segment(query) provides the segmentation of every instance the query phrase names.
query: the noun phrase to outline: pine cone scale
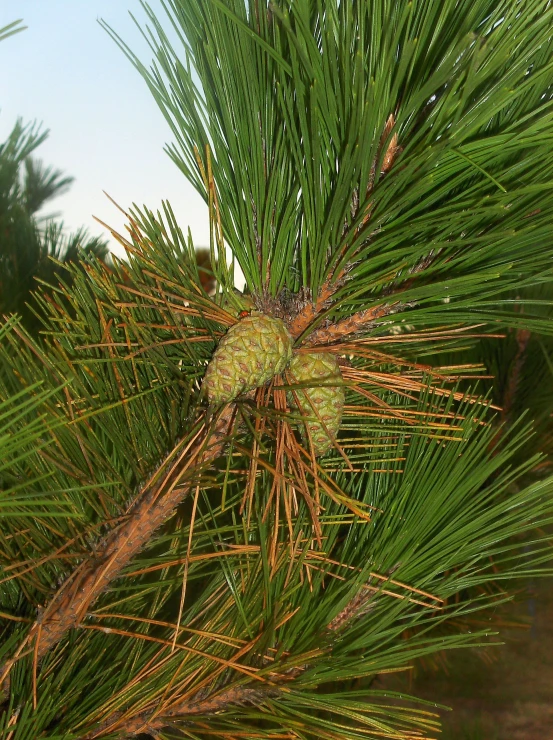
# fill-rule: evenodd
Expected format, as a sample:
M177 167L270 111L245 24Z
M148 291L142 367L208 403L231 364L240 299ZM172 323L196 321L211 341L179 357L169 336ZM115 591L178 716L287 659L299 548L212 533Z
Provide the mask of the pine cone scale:
M284 370L291 358L292 352L292 339L284 324L280 319L261 314L253 313L233 325L221 340L207 368L203 383L210 404L215 405L230 402L243 393L263 385L273 377Z
M316 455L321 456L330 451L341 424L345 396L340 368L333 354L326 352L299 353L293 357L290 366L290 372L294 383L305 384L306 388L299 388L289 394L290 404L293 408L299 408L305 419L300 429L304 441L310 440Z

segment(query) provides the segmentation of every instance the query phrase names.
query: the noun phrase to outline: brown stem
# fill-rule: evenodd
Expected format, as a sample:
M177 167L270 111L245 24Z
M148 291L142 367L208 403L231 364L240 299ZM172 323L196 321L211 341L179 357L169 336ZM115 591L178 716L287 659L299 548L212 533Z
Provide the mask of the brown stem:
M106 536L91 555L79 565L65 580L32 626L23 643L10 661L0 668L0 686L4 682L12 666L32 643L36 661L40 660L71 629L78 627L90 607L135 555L145 547L154 533L171 515L175 509L197 483L198 471L203 469L221 455L225 439L234 420L234 403L225 407L212 425L204 423L190 443L176 455L171 455L156 470L137 499L130 505L122 522ZM179 486L184 474L194 468L194 477Z
M526 349L531 336L531 331L524 329L518 329L516 333L516 338L518 349L510 370L508 381L504 394L502 407L501 420L503 422L507 421L511 413L515 398L520 379L520 375L526 358Z
M340 281L343 276L341 273L335 280L331 280L332 276L328 278L322 287L316 301L314 302L308 301L305 303L289 325L290 334L295 338L300 336L313 322L320 313L325 309L340 283Z
M309 335L307 342L308 346L323 345L329 345L339 341L345 337L372 328L377 320L386 316L396 313L410 304L396 302L395 303L379 305L369 309L358 312L336 323L321 327Z
M489 448L493 455L499 451L499 444L503 438L507 430L507 422L510 420L522 369L526 359L526 352L528 343L531 337L531 331L524 329L518 329L516 333L516 338L518 349L510 368L502 396L502 403L500 417L500 422L496 432L490 441Z
M366 195L369 196L374 186L378 161L385 144L396 122L394 114L390 114L385 125L380 138L377 155L372 163ZM389 142L381 164L380 171L381 176L387 174L390 170L394 162L397 155L402 151L398 143L398 135L396 131ZM363 226L370 216L371 204L368 205L366 218L363 221Z
M357 595L353 597L343 610L329 623L329 630L333 632L339 632L347 623L351 622L354 617L358 615L361 610L366 609L368 601L374 599L374 592L370 592L362 588Z
M175 720L188 721L192 716L210 715L227 710L235 711L236 706L255 705L259 706L272 697L278 697L286 686L303 674L311 665L307 662L283 670L271 672L266 678L266 683L257 682L255 687L239 685L221 687L213 694L209 694L209 689L203 688L191 698L173 703L156 712L151 710L142 711L132 716L126 716L125 712L119 711L113 713L93 730L80 738L80 740L96 740L106 734L121 733L121 738L148 732L155 736ZM439 597L390 578L399 566L399 562L384 576L374 573L369 574L380 582L379 586L364 584L345 606L326 626L327 636L332 636L373 608L375 599L379 593L392 594L382 588L387 582L406 588L431 600L437 604L428 603L409 598L412 603L433 608L440 608L444 601Z
M122 712L116 713L108 720L101 724L93 731L84 736L79 740L94 740L109 732L117 731L118 727L122 727L122 736L132 736L144 733L154 733L166 727L173 719L201 715L211 715L223 710L230 706L240 706L246 704L260 704L271 695L275 695L279 691L274 686L270 689L254 689L244 686L237 686L225 689L213 696L209 696L202 699L193 699L176 704L165 710L162 715L155 716L150 712L145 712L137 715L126 721Z
M80 740L96 740L104 735L120 731L122 738L149 732L154 735L169 725L172 720L185 720L190 717L201 715L211 715L234 707L246 705L260 705L269 698L279 696L283 686L288 684L303 673L310 665L294 667L270 676L270 683L262 684L258 683L255 689L250 686L227 686L214 695L207 694L205 688L189 700L174 703L157 715L150 710L126 718L124 712L116 712L90 732L80 738ZM335 633L343 629L347 624L367 611L371 606L378 589L361 588L358 594L353 597L344 608L327 626L328 633Z

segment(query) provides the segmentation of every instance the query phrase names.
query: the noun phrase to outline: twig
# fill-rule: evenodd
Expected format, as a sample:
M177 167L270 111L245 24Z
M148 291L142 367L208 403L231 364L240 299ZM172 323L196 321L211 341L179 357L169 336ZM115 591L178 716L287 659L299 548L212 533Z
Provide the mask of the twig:
M213 425L203 424L190 442L177 455L171 454L155 471L139 496L129 507L124 521L109 533L95 549L95 553L81 563L66 579L40 614L14 656L0 668L0 686L4 682L14 664L23 653L24 648L36 640L34 647L35 661L39 661L71 629L78 627L90 607L136 554L146 546L154 533L171 515L175 509L197 484L198 473L221 455L225 439L234 421L235 404L228 404L222 411ZM192 479L179 486L184 474L194 466L194 472Z
M315 302L306 300L301 309L290 323L289 328L290 334L295 338L301 335L313 322L320 313L327 308L329 302L339 285L340 275L336 280L332 280L330 275L323 285Z
M511 413L513 406L520 379L521 372L526 359L526 351L528 343L531 337L531 332L526 329L518 329L516 333L516 339L518 347L517 352L510 369L508 380L504 393L501 416L501 422L507 421Z
M245 686L236 686L224 690L215 695L191 700L175 704L165 710L163 715L156 716L149 712L142 713L125 722L123 712L116 713L93 731L84 736L79 740L94 740L105 734L117 731L118 727L123 725L123 736L133 736L144 733L151 733L164 728L174 719L191 716L204 715L210 715L223 710L229 706L240 706L246 704L260 704L272 694L275 695L279 691L274 687L268 690L253 689Z
M145 733L154 734L170 725L173 720L187 721L190 717L211 715L245 705L261 705L268 699L280 696L284 688L308 669L310 664L304 664L287 669L279 673L271 673L269 677L270 683L254 688L244 685L220 687L215 694L208 694L209 690L205 688L200 689L195 696L185 701L176 702L157 713L151 710L143 711L133 716L129 716L123 711L115 712L93 730L78 740L96 740L106 734L111 734L120 731L122 737L130 737ZM371 576L383 581L380 586L372 586L362 585L359 591L338 614L328 624L326 630L327 636L340 631L348 624L360 617L373 607L375 597L382 592L382 587L386 582L395 583L411 589L410 586L390 579L398 565L389 571L387 577L371 572ZM413 589L428 596L441 603L441 598ZM432 606L423 602L414 602L424 606Z
M345 337L373 327L378 319L398 312L409 304L396 302L395 303L379 305L371 309L364 310L356 313L351 316L329 325L321 327L310 334L306 343L308 346L323 345L329 345L339 341Z
M290 333L295 338L299 337L330 304L332 297L345 281L351 266L352 255L349 263L344 265L336 274L336 268L345 253L345 246L335 260L335 264L324 283L315 301L307 300L289 324ZM366 200L372 191L375 183L377 165L384 147L396 122L394 114L390 114L386 122L379 141L378 152L372 164L365 196ZM380 168L381 177L386 175L390 170L397 156L402 150L398 143L398 136L396 131L389 141ZM365 211L361 224L356 228L356 233L360 232L370 219L373 203L369 202L365 207ZM352 216L356 216L359 206L359 193L357 189L352 195ZM322 331L320 337L315 343L326 343L337 339L325 340ZM362 320L362 312L351 317L348 321ZM341 322L342 330L346 326L345 322ZM311 338L310 344L314 343ZM345 333L353 333L349 331Z

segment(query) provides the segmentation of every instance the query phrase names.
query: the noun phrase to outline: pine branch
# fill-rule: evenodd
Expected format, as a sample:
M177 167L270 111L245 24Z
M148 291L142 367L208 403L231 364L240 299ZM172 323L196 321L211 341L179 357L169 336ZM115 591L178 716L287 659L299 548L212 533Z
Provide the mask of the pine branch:
M130 506L123 522L118 524L102 541L91 556L80 564L65 580L47 605L41 612L14 656L0 670L0 685L3 684L11 669L26 647L34 643L35 662L39 660L61 640L68 631L78 627L97 598L121 572L131 559L145 547L154 533L172 514L175 509L197 484L199 472L221 455L225 440L234 422L235 406L229 403L222 411L212 427L204 423L183 450L177 450L156 469L140 495ZM192 479L179 486L184 474L191 469L194 474Z
M338 267L346 251L345 246L339 255L335 258L329 274L320 291L315 302L307 300L290 324L290 332L294 338L301 336L330 305L333 297L339 288L345 283L355 255L350 255L345 265ZM369 180L366 191L362 219L360 224L355 230L356 235L362 231L370 219L373 206L371 202L367 202L374 187L378 163L385 145L395 124L395 118L392 113L388 118L380 138L379 150L372 163ZM331 339L327 339L324 330L316 340L312 335L309 344L326 343L332 343L342 336L372 327L365 325L367 311L362 311L349 318L344 322L340 322L340 326ZM389 172L396 158L402 150L398 143L398 136L396 131L388 143L380 168L380 175L384 176ZM352 218L357 219L360 205L358 189L353 192L351 208ZM374 318L380 318L379 309L385 310L385 306L372 309L376 314ZM346 224L342 236L349 232ZM357 323L358 327L350 331L351 327ZM380 315L387 315L386 311Z
M337 285L328 279L323 286L315 302L308 300L304 302L302 307L290 323L289 330L292 336L296 338L302 335L311 325L315 320L329 305L330 301L336 290Z
M202 688L191 698L181 701L175 701L160 712L143 711L130 718L125 712L114 712L111 717L100 724L97 728L83 736L78 740L95 740L106 734L121 732L121 738L147 733L155 734L168 726L175 720L186 720L191 717L212 715L234 708L247 705L261 706L266 700L281 697L283 688L305 673L312 665L307 664L269 673L267 682L256 681L256 688L246 685L218 686L213 694ZM341 631L369 610L377 593L388 593L382 588L389 579L390 573L378 587L363 585L347 604L328 624L326 631L328 637ZM429 594L424 594L440 602L441 600Z
M444 0L381 2L166 0L171 34L144 3L150 26L144 33L156 58L150 71L120 42L146 80L175 135L168 152L209 204L215 295L202 288L191 237L186 238L170 211L131 215L126 269L93 271L65 296L69 311L50 307L43 375L52 369L72 387L43 410L57 451L29 457L35 483L15 458L7 473L31 502L46 475L41 500L3 526L8 576L3 610L29 622L8 623L2 657L6 674L19 657L7 704L7 737L115 737L118 733L234 737L415 737L431 733L427 719L400 713L380 696L372 719L368 693L352 689L353 681L407 666L414 658L483 639L484 635L453 634L447 645L432 630L454 616L488 606L492 598L473 594L491 582L539 570L550 558L549 542L530 533L553 522L552 480L517 484L535 465L536 457L514 465L514 453L528 440L525 430L505 438L494 456L487 451L493 434L477 399L442 386L455 380L452 368L428 368L420 360L474 338L467 329L507 319L497 299L512 287L540 282L551 269L551 142L552 9L541 0L523 0L522 4ZM210 424L195 411L202 377L221 336L242 308L233 291L233 264L226 265L226 244L243 271L255 308L290 323L298 354L316 345L351 363L342 373L346 397L334 451L317 461L311 445L297 441L306 415L291 411L282 377L259 387L243 418L243 436L234 423L232 406ZM28 387L40 379L21 357L8 357L8 386ZM36 608L70 561L80 563L33 623ZM186 495L194 499L191 517L157 530ZM99 526L107 533L94 552L83 554L82 543ZM418 600L399 592L401 581L376 582L396 568ZM410 307L409 320L392 336L388 317ZM212 466L229 431L233 433L226 462ZM80 627L77 639L64 639L38 666L39 661L68 631ZM174 442L192 418L196 425L178 445ZM127 506L136 480L143 484L135 503ZM57 503L68 503L68 516L57 515ZM108 586L93 613L88 608ZM311 403L314 419L327 423Z
M342 320L335 323L330 322L326 325L321 327L310 334L306 342L308 346L321 345L331 345L341 340L347 336L372 329L376 326L377 320L403 310L408 304L396 302L391 304L383 304L370 309L360 311Z
M93 731L84 736L79 740L95 740L105 734L118 731L122 724L121 737L135 736L144 733L155 733L163 729L174 720L200 715L210 715L227 709L231 706L242 706L246 704L261 704L268 698L279 694L279 690L275 687L271 688L255 689L245 686L236 686L225 689L215 695L203 698L199 696L195 699L175 704L158 716L149 712L142 713L125 722L125 714L121 712L115 714Z

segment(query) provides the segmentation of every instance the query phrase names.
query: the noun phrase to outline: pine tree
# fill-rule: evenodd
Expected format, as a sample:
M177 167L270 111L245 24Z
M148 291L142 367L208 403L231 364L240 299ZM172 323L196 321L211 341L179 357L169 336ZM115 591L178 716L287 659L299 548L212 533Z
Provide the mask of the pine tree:
M523 329L551 336L550 320L534 299L513 312L511 291L537 290L551 279L553 141L551 72L553 7L543 0L396 0L274 0L166 0L171 35L145 4L153 63L149 69L111 32L146 80L175 137L168 153L209 204L216 291L204 289L191 237L181 230L168 203L159 213L132 208L127 232L115 237L127 248L128 262L107 266L92 255L71 268L71 284L42 297L45 341L39 346L17 323L7 327L0 341L0 397L15 447L2 435L0 554L2 561L0 682L3 688L1 738L93 739L145 735L155 738L430 738L440 730L435 710L409 697L379 690L372 679L382 672L407 670L416 658L494 640L491 629L463 630L463 620L506 599L517 578L546 573L552 547L543 529L553 522L553 478L534 475L542 453L520 455L532 428L516 419L498 436L492 404L473 384L467 391L465 355L483 337ZM209 373L230 387L225 398L210 392ZM233 286L235 260L246 278L243 295ZM439 363L456 351L457 365Z
M69 276L63 265L77 259L80 252L92 252L104 260L108 254L108 244L103 238L89 236L84 227L69 235L64 233L63 224L51 215L39 216L41 209L69 188L74 179L50 167L45 167L35 156L36 150L47 138L48 132L35 124L27 126L18 120L5 142L0 145L0 314L18 313L31 331L36 331L39 325L35 315L37 309L32 296L38 281L52 285ZM0 40L21 30L21 26L16 22L5 29Z

